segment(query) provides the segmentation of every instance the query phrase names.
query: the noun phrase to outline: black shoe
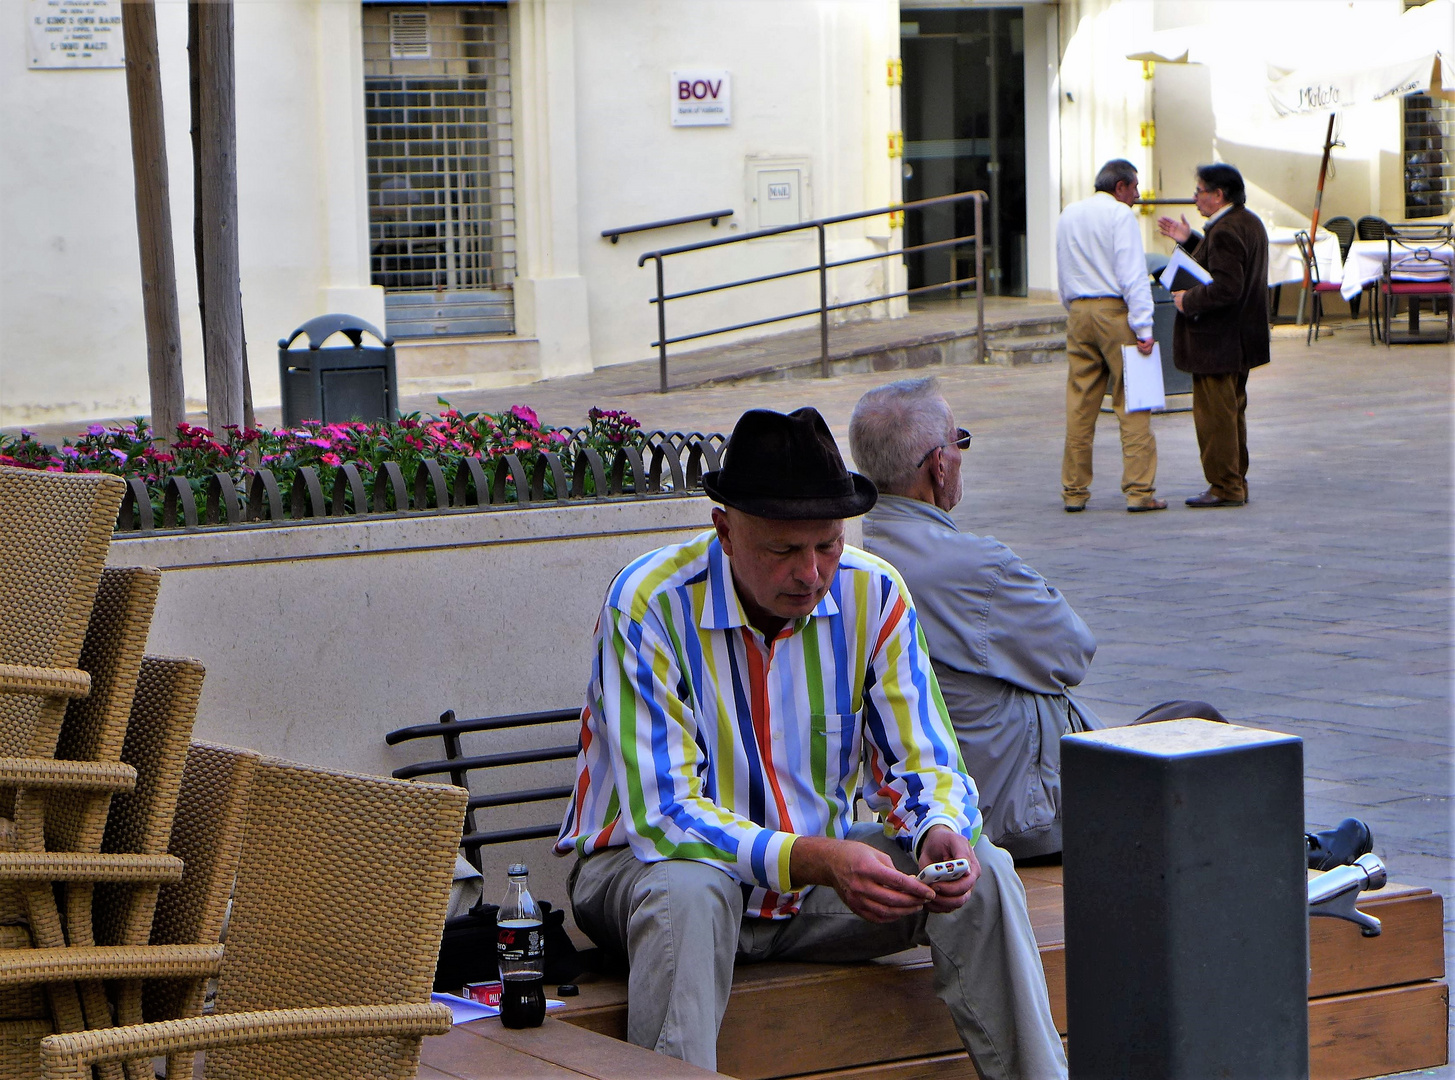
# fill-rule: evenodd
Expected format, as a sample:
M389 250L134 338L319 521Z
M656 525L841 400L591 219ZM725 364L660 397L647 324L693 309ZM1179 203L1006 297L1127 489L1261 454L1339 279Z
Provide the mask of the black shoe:
M1371 851L1373 846L1372 831L1362 820L1346 817L1336 828L1306 835L1308 869L1327 871L1339 866L1353 864L1358 857Z

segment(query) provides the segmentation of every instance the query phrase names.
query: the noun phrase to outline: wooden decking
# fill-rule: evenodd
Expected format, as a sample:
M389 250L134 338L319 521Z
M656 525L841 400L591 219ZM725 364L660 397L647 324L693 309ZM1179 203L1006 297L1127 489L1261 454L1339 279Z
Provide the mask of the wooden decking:
M915 949L860 966L775 963L739 967L719 1039L719 1071L740 1080L772 1080L783 1077L847 1080L971 1080L976 1076L943 1006L934 995L928 949ZM1360 906L1384 921L1383 935L1364 939L1353 924L1333 919L1311 919L1310 1052L1312 1080L1349 1080L1444 1064L1447 1053L1448 988L1444 980L1443 899L1429 890L1391 884L1379 892L1365 894ZM446 1037L425 1041L423 1077L596 1078L600 1080L680 1080L711 1075L625 1045L626 987L619 979L582 978L581 993L535 1032L509 1032L494 1019L463 1025ZM1022 868L1056 1024L1066 1032L1064 942L1060 867Z

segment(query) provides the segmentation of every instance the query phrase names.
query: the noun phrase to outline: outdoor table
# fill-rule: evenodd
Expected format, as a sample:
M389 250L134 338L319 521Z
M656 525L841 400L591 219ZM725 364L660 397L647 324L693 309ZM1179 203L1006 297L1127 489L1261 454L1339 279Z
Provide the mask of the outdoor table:
M1378 280L1389 252L1388 240L1356 240L1351 246L1343 267L1341 296L1348 301L1359 295L1364 288ZM1432 274L1425 278L1404 274L1395 274L1396 278L1404 280L1443 279L1446 271L1444 265L1450 262L1455 253L1450 246L1431 244L1428 249L1432 260L1439 260L1439 265L1432 267ZM1406 253L1415 248L1407 246Z
M1295 239L1296 234L1302 230L1286 227L1274 226L1267 229L1269 241L1268 262L1268 284L1270 288L1289 283L1303 283L1304 267ZM1314 255L1321 281L1339 281L1344 272L1338 236L1325 229L1320 229L1314 243Z

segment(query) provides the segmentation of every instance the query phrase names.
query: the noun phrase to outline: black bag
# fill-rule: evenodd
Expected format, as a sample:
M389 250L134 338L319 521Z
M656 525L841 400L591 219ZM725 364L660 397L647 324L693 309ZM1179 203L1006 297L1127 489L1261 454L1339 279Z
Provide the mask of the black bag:
M490 981L499 978L496 956L496 919L499 907L495 904L481 902L462 915L446 920L441 943L433 987L435 991L456 993L467 983ZM578 951L564 928L565 911L553 909L549 902L538 900L545 937L545 979L548 984L566 983L593 967L595 949Z

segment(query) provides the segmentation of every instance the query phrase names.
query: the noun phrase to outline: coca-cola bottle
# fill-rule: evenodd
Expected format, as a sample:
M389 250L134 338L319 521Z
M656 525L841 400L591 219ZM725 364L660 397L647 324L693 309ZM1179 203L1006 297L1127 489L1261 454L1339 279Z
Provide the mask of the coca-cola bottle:
M544 974L545 946L542 918L528 888L528 868L523 864L513 864L507 870L509 883L497 917L497 956L502 983L501 1020L506 1027L521 1028L541 1025L545 1012Z

